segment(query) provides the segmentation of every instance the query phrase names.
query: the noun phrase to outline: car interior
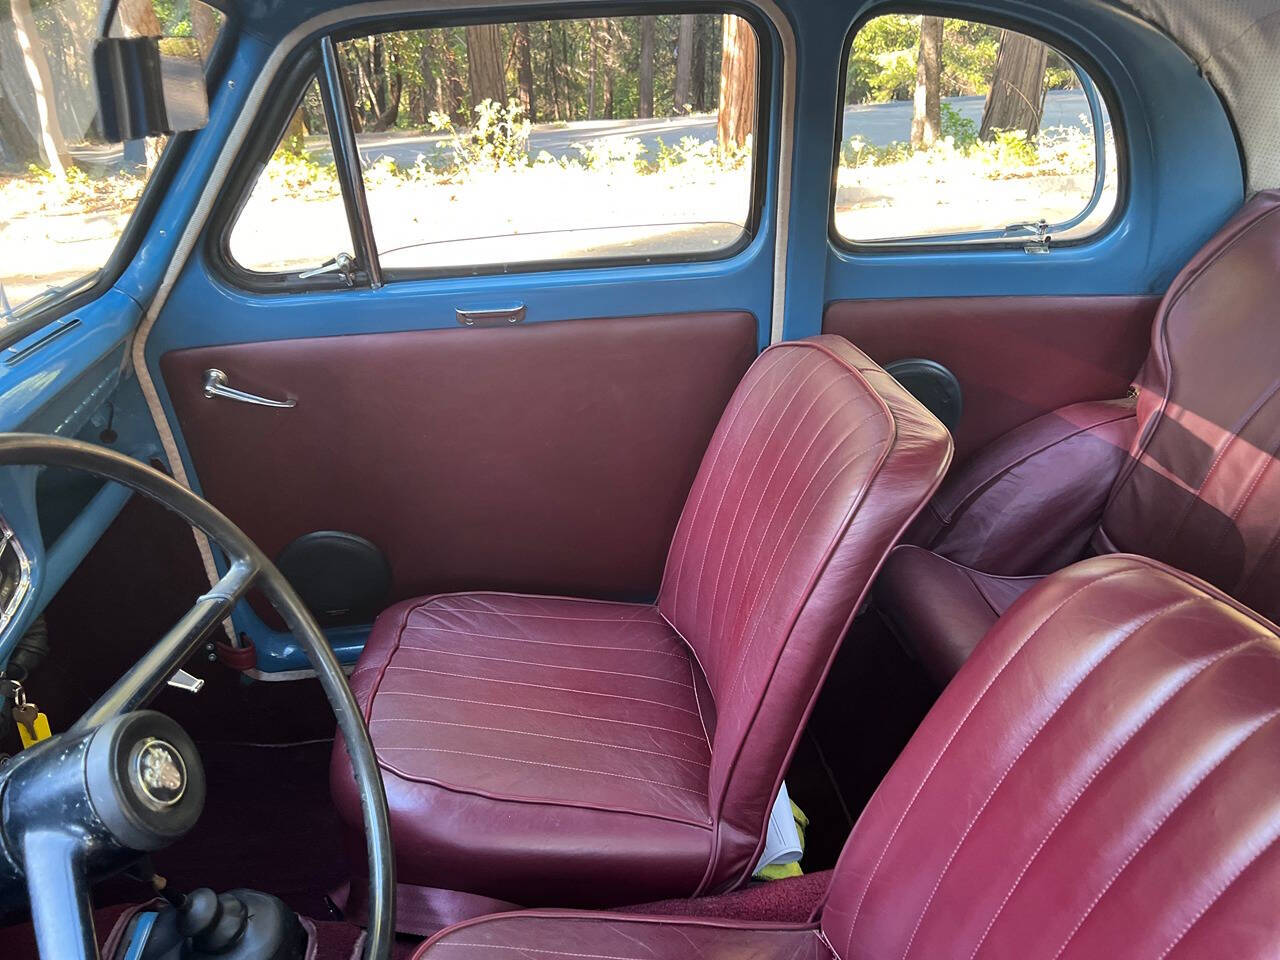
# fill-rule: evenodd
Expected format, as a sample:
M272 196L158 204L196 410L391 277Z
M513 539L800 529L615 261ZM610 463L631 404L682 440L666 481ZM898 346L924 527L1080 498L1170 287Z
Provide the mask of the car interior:
M1280 0L645 0L465 0L10 0L0 13L0 958L55 960L852 960L1280 957L1280 72Z

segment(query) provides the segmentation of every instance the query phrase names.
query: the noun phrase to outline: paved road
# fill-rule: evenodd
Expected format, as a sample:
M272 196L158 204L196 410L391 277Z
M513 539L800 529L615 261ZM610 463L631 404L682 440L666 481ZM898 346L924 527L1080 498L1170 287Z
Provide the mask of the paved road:
M600 138L638 137L650 158L657 155L660 139L670 146L688 135L704 141L715 138L716 119L713 113L687 117L649 120L581 121L561 125L541 124L532 130L529 141L530 155L535 157L544 150L557 158L581 156L572 144ZM888 103L847 107L844 114L844 138L859 136L876 147L909 139L913 105L908 101L897 101ZM399 165L412 165L420 156L446 158L448 151L446 136L390 133L358 136L363 161L368 164L389 156ZM1051 91L1047 94L1044 127L1079 125L1081 116L1089 113L1086 99L1080 91ZM946 103L976 124L980 121L984 100L983 96L944 98ZM73 151L79 159L96 166L115 167L122 157L118 147L112 150ZM317 137L313 157L323 162L330 157L324 141Z

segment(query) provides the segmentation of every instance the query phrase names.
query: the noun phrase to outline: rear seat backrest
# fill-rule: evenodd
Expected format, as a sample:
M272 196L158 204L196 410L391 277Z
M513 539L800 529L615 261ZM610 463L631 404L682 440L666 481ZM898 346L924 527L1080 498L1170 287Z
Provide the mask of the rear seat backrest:
M1280 620L1280 393L1280 191L1257 195L1179 274L1163 302L1153 330L1153 348L1139 378L1138 431L1130 459L1116 483L1094 544L1102 552L1118 551L1145 554L1203 577L1268 617Z
M939 422L887 374L841 337L824 336L770 347L747 373L722 417L692 487L670 549L658 602L660 611L692 648L704 673L713 704L703 707L713 744L709 781L710 806L721 811L722 834L711 889L742 878L754 864L753 851L787 758L846 627L886 553L941 480L951 456L951 438Z

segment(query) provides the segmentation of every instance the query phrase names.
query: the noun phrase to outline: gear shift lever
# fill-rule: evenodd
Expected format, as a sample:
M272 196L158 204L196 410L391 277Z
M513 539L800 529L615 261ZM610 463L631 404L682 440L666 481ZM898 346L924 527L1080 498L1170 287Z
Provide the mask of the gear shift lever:
M200 888L187 895L178 906L168 905L162 907L140 960L303 960L308 938L295 913L276 897L252 890L238 889L219 895L209 888Z

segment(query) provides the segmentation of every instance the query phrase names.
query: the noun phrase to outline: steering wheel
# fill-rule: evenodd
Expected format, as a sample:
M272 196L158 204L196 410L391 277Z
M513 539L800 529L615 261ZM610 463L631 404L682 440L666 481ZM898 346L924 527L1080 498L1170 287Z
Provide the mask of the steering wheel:
M48 466L74 469L125 485L169 509L208 536L230 560L226 574L67 731L22 751L0 769L0 895L25 881L39 951L43 960L90 960L98 957L89 893L91 879L115 872L144 854L172 843L193 826L204 804L203 770L193 742L172 719L144 708L253 585L264 593L304 649L330 703L351 760L361 800L369 866L369 917L364 960L389 960L393 941L393 859L384 789L368 730L341 668L316 621L282 574L250 539L213 506L171 478L134 459L88 443L45 435L0 433L0 466Z

